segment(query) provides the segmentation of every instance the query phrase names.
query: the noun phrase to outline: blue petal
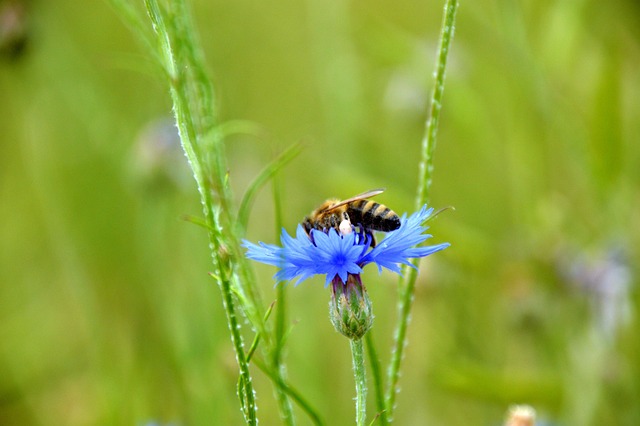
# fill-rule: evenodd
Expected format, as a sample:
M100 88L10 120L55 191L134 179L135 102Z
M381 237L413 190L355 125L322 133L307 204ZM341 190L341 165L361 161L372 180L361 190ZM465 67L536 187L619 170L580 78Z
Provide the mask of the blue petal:
M376 263L380 272L383 267L400 274L400 264L413 266L408 260L412 258L424 257L448 247L448 243L441 244L433 246L414 247L432 236L424 233L428 227L421 224L429 217L433 210L424 206L421 210L413 214L407 219L405 214L401 219L401 227L397 230L389 233L386 238L367 254L362 258L362 265L369 263Z
M247 258L255 260L264 263L276 266L281 266L282 262L281 252L282 254L282 248L274 245L267 244L260 242L260 246L252 243L244 239L242 245L248 249L246 254Z
M358 273L362 271L358 263L361 257L361 248L355 244L355 234L353 233L343 236L339 235L334 229L331 229L328 234L320 231L312 231L313 237L316 245L314 253L318 256L315 260L319 274L326 274L326 283L330 282L337 274L346 283L348 273Z
M275 275L275 279L280 281L298 279L296 284L314 275L326 275L326 283L330 282L336 275L346 282L348 274L360 273L362 270L359 263L364 252L361 245L356 244L355 234L342 236L332 229L327 233L311 230L314 243L301 226L298 226L295 239L283 230L281 237L282 248L262 243L258 246L245 240L243 244L248 250L247 257L261 262L279 267L280 269Z
M432 236L424 233L427 228L423 223L433 211L425 206L419 211L407 218L405 214L401 219L401 226L398 230L388 233L386 238L369 252L371 240L362 233L353 232L347 235L341 235L332 228L327 233L313 229L308 236L302 226L298 225L295 238L291 236L283 229L281 236L282 247L263 243L257 245L245 240L242 245L247 248L247 257L260 262L276 266L280 269L275 275L276 280L281 281L297 279L296 284L315 275L326 275L326 286L337 276L345 283L349 274L361 274L363 266L369 263L376 263L380 271L383 267L400 274L400 264L412 265L408 259L423 257L448 247L448 243L431 246L415 247Z

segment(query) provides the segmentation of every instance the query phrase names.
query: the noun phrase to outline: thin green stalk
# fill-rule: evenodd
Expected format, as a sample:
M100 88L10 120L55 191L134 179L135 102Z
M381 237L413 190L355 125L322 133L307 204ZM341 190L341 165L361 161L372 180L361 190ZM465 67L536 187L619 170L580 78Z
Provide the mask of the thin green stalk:
M277 290L276 323L275 331L276 335L276 346L278 349L278 356L280 354L284 340L286 317L286 293L284 283L277 283ZM272 180L272 187L274 204L275 218L275 229L276 239L280 236L283 225L282 208L279 179L275 175Z
M301 152L301 144L294 144L281 153L258 174L246 191L241 201L237 216L237 221L242 230L246 229L249 218L249 214L254 201L260 189L270 180L273 182L273 192L275 207L276 238L279 238L283 226L280 209L280 203L276 180L276 176L278 172Z
M429 114L425 128L425 134L422 141L421 158L419 169L418 189L416 199L416 209L421 208L429 199L429 193L432 182L433 168L433 155L436 145L436 139L444 89L447 60L454 32L456 15L458 4L458 0L447 0L444 8L443 23L441 30L440 42L436 64L436 73Z
M291 403L282 385L286 376L285 368L282 359L283 355L286 318L286 288L284 283L277 283L277 296L275 326L275 340L272 355L272 360L274 367L278 373L278 380L276 380L275 392L283 422L288 425L293 426L295 422ZM283 223L279 181L276 176L273 176L272 184L275 214L276 236L280 235Z
M376 406L378 411L378 419L381 426L385 426L388 425L388 420L385 405L383 386L383 382L380 363L373 339L372 331L371 330L365 334L368 356L371 367L376 402Z
M416 209L421 208L429 199L429 193L432 181L433 167L433 155L436 144L436 138L444 88L447 59L454 31L456 13L458 5L458 0L447 0L444 9L443 22L441 30L440 41L436 64L436 73L429 114L422 143L417 196L416 197ZM394 343L388 370L388 378L385 402L386 411L389 421L392 420L400 373L400 367L406 345L406 336L414 294L414 290L417 272L414 268L405 267L400 282L399 288L398 321L394 336ZM412 262L416 267L420 259L413 259Z
M268 368L263 362L256 358L253 363L274 382L278 382L281 389L296 402L301 409L309 416L314 425L319 426L323 426L324 424L317 410L311 406L311 404L294 388L285 381L282 377L278 375L277 371L275 372Z
M232 284L236 279L230 253L237 243L234 235L229 235L224 229L232 229L229 216L230 193L225 177L226 169L221 140L215 140L211 147L213 173L208 173L199 144L210 132L214 124L211 117L213 112L211 87L204 73L202 62L194 41L186 8L182 0L172 1L170 12L162 9L156 0L145 0L145 4L155 32L160 49L161 61L170 84L170 93L173 103L173 108L182 144L195 178L200 196L208 232L213 264L213 275L219 285L240 375L238 392L246 424L257 425L255 396L247 359L244 350L244 345L232 290ZM201 118L210 113L207 118ZM213 191L216 196L214 201Z
M256 334L248 352L247 353L247 361L250 362L255 352L256 351L261 339L261 335L257 332ZM273 302L269 307L265 315L265 323L266 323L273 309L275 302Z
M366 385L366 380L364 362L364 344L362 339L350 339L353 363L354 375L356 387L356 426L364 426L366 418L366 394L367 390Z
M146 21L141 17L143 17L129 1L125 0L109 0L111 6L119 12L121 17L124 19L126 25L128 25L131 31L140 39L147 51L152 52L156 55L152 39L148 36L147 25Z

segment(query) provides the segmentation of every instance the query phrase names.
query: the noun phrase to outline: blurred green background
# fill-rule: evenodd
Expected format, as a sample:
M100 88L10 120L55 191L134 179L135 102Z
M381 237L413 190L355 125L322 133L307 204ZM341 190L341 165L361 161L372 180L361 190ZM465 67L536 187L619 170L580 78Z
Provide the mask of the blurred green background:
M552 2L546 1L481 0L461 2L449 67L435 161L432 206L456 206L431 222L432 242L451 242L453 247L422 262L395 418L398 425L499 425L510 403L531 403L546 425L640 425L640 341L637 330L640 218L640 5L634 0ZM198 195L174 137L168 88L149 57L107 2L0 0L0 425L47 425L242 424L235 392L237 373L218 288L208 274L210 263L205 232L180 218L201 213ZM258 136L233 136L228 143L230 177L238 199L251 180L281 149L303 140L305 151L280 174L286 228L292 233L300 219L327 197L344 198L378 186L388 190L376 199L400 213L413 210L419 154L443 3L362 1L213 1L191 2L224 119L252 120L263 128ZM329 325L327 306L330 294L319 278L288 289L291 330L287 350L289 380L319 409L328 425L352 424L354 387L347 341ZM384 363L390 357L397 277L371 269L363 275L377 313L373 333ZM269 188L256 200L247 237L254 241L277 242ZM261 424L279 424L270 382L255 369ZM256 264L266 302L275 299L271 268ZM303 413L296 411L300 424L309 424ZM368 414L376 412L371 393Z

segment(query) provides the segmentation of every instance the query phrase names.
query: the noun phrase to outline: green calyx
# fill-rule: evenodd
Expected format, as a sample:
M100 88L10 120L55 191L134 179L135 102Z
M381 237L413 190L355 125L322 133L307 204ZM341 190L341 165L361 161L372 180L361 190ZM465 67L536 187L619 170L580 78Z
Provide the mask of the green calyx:
M330 319L336 330L351 340L357 340L363 337L373 325L373 318L372 305L365 288L360 278L360 275L355 275L349 274L345 283L338 277L334 278L332 285L332 298L330 302Z

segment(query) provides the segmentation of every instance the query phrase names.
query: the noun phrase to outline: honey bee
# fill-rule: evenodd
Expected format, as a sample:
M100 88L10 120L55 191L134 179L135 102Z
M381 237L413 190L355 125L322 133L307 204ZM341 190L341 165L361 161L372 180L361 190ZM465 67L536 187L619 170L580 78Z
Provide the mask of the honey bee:
M374 189L344 200L328 199L302 221L303 229L310 235L312 229L327 231L332 228L343 235L352 232L352 226L360 226L362 230L371 240L371 247L375 247L376 242L372 231L389 232L398 229L401 225L399 215L384 205L367 199L384 192L384 189Z

